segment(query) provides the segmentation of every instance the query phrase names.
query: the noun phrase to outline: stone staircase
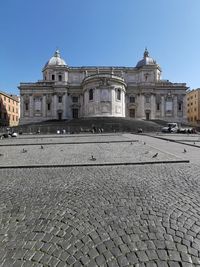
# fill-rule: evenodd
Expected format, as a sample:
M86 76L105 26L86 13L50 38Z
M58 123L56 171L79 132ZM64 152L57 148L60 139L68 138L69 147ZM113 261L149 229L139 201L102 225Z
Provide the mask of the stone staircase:
M103 129L103 132L137 132L139 127L145 132L158 132L162 129L162 124L152 121L141 120L129 118L102 117L96 118L91 117L89 118L83 118L68 120L61 120L63 121L53 120L47 121L40 123L21 125L17 127L13 127L15 131L20 132L27 133L31 134L39 132L45 134L56 133L58 129L62 132L63 129L67 133L71 133L92 132L92 130L96 132L100 132L99 129Z

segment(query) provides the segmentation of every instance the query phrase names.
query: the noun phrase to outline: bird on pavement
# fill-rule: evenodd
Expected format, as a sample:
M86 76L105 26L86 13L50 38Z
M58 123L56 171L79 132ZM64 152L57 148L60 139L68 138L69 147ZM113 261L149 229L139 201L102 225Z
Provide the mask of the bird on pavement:
M96 161L96 159L92 154L90 160L92 161Z
M152 158L156 158L158 155L158 153L157 153L153 155Z
M187 151L188 150L184 149L183 153L186 153Z
M44 149L43 145L42 144L40 148L43 149Z
M144 145L146 145L146 142L144 142Z
M26 153L27 151L27 150L23 148L22 153Z

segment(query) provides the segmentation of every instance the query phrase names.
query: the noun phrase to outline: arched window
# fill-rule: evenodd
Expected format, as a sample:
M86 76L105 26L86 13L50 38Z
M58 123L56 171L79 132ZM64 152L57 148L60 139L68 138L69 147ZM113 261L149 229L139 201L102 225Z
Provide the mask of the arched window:
M89 100L93 100L93 89L90 89L89 92Z
M121 100L121 90L119 89L117 89L117 100Z
M62 75L59 74L58 76L58 80L61 81L62 81Z

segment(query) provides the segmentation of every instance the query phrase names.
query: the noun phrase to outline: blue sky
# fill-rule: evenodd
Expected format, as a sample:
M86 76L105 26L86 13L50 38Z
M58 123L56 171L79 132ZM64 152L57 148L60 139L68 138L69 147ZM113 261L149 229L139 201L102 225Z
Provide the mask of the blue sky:
M162 68L162 78L175 82L186 82L191 89L200 87L200 19L199 15L200 7L200 0L1 0L0 13L0 67L1 71L0 80L0 89L9 93L19 94L17 87L20 82L35 82L42 78L42 68L58 47L68 66L134 66L143 56L144 48L148 48L150 54Z

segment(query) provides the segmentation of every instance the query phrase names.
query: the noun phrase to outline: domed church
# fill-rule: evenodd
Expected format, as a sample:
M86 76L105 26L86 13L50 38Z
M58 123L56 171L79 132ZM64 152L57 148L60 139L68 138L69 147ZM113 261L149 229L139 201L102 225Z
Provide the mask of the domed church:
M73 67L69 66L61 56L58 49L45 65L42 71L43 75L43 79L33 83L20 83L21 110L20 124L39 122L53 119L62 120L83 117L129 117L139 119L152 120L157 119L180 122L186 120L186 93L187 87L185 83L173 83L168 80L161 79L161 68L149 54L146 48L142 59L138 61L135 67L105 66L93 66Z

